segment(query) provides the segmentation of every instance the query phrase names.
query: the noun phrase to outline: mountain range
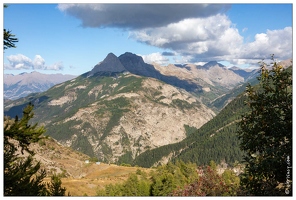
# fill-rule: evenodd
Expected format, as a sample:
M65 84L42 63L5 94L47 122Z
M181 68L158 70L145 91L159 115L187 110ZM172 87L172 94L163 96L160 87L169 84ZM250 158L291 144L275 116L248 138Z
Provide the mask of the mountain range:
M164 163L171 159L177 159L176 155L190 155L184 150L209 148L207 155L212 155L216 148L221 149L221 142L226 137L224 149L227 150L227 161L235 161L241 154L237 147L237 138L233 134L215 134L225 127L230 128L236 118L230 118L237 113L236 109L242 109L242 104L235 104L234 99L244 90L246 82L254 82L258 70L251 71L234 68L228 68L216 62L210 62L203 66L193 65L194 64L160 66L156 64L151 65L144 62L142 58L132 53L124 53L118 57L111 53L102 61L94 66L92 70L72 79L56 85L44 92L27 96L5 104L4 113L12 117L21 116L22 109L31 101L34 105L35 116L33 121L45 126L46 134L54 138L61 144L82 152L103 162L123 163L135 163L139 165L151 166L158 163ZM202 132L202 128L212 123L210 131ZM197 153L201 163L206 162L201 156L204 150ZM168 154L162 153L159 149L167 148L171 150ZM220 154L215 160L226 156L222 149ZM210 141L220 141L218 145ZM178 145L174 151L171 146ZM210 122L216 119L216 123Z
M8 99L13 100L23 97L24 97L32 93L36 93L45 91L49 89L51 87L55 85L74 78L77 77L73 75L53 74L44 74L34 71L35 72L27 73L22 73L17 75L9 74L4 74L3 80L4 86L4 99Z

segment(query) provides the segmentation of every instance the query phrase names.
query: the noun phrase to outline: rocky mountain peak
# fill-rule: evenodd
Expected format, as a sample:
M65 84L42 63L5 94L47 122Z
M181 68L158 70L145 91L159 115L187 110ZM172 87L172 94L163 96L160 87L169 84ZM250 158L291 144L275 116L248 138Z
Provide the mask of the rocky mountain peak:
M142 57L130 52L125 52L125 53L119 56L120 61L121 60L125 60L123 61L129 60L134 63L144 63L144 61Z
M216 66L220 67L225 68L225 66L221 64L216 61L211 61L207 63L202 67L208 69L212 67Z
M139 71L141 67L142 69L140 70L145 70L145 68L149 68L149 64L145 63L142 57L132 53L128 52L125 53L119 56L119 59L123 65L127 68L129 68L128 70L133 73L133 72Z
M103 61L96 65L94 67L89 73L90 76L94 75L95 73L102 72L122 72L127 70L125 68L120 61L117 56L112 53L109 53L105 59Z
M143 76L150 77L159 78L160 74L152 65L145 63L142 57L132 53L128 52L125 53L119 56L119 59L125 68L130 72L134 74Z

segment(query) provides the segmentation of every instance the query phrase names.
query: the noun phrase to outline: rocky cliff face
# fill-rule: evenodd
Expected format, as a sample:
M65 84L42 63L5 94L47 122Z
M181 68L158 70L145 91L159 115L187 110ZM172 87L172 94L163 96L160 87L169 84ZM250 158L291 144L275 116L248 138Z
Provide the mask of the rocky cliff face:
M121 62L129 72L134 74L142 76L151 77L159 79L161 74L151 65L144 62L142 57L138 56L135 54L127 52L119 56L119 59Z
M105 59L94 67L88 74L88 76L91 76L99 72L108 72L112 73L117 72L122 72L127 70L123 66L120 61L113 53L109 53Z
M230 89L239 84L240 83L244 82L244 77L241 76L228 69L224 66L214 61L212 61L202 66L197 66L193 64L188 64L181 67L177 66L171 64L167 66L162 66L155 64L153 66L163 74L169 76L174 76L179 78L185 80L191 81L201 85L205 90L210 89L209 86L219 86L224 87Z
M186 137L186 133L184 125L192 126L198 128L215 116L214 112L203 104L194 96L187 92L153 78L139 76L132 74L121 74L114 76L95 76L87 78L81 76L77 78L55 86L45 92L35 96L31 96L30 100L37 103L34 110L35 116L34 120L47 129L47 134L56 139L62 144L84 153L92 157L97 157L100 161L111 162L127 162L146 150L153 149L160 146L173 143L180 141ZM6 113L9 114L9 104ZM26 102L23 99L19 104ZM13 105L18 105L15 101Z

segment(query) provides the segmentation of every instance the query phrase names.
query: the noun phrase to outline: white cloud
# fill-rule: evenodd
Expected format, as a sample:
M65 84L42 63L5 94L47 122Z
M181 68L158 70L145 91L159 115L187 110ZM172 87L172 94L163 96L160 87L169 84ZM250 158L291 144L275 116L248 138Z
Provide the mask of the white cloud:
M229 4L132 4L59 4L58 7L61 11L80 19L84 27L97 27L101 28L108 27L115 27L130 31L129 37L143 43L161 48L167 51L172 51L178 56L174 58L176 61L193 62L205 62L213 60L220 61L226 60L233 63L254 63L262 59L270 58L270 54L274 54L279 59L287 59L292 57L292 27L287 27L280 30L269 30L265 33L261 33L256 35L253 42L244 42L244 38L240 35L238 29L224 13L232 6ZM165 59L160 57L160 53L147 55L146 60L158 60L159 63L164 63ZM243 28L242 32L248 31L248 28Z
M18 55L13 55L7 56L7 60L9 61L9 64L4 63L4 69L7 70L18 70L22 69L37 70L41 69L42 70L62 70L63 68L63 66L61 62L53 64L54 65L49 66L45 65L45 61L40 55L36 55L34 59L35 60L32 60L29 58L21 54L16 54Z
M256 59L270 58L270 55L273 54L283 60L288 59L292 57L292 28L290 27L286 27L286 28L279 30L269 30L265 33L256 34L255 39L255 41L250 43L246 44L242 50L242 54L240 56L248 59L253 59L258 58Z
M7 69L30 69L32 66L32 60L29 58L21 54L16 54L18 55L13 55L7 56L7 60L9 61L9 64L4 65L4 68Z
M161 54L162 53L156 52L158 53L154 53L146 55L141 55L144 61L145 62L151 64L154 62L161 65L167 65L169 63L169 59Z
M40 55L36 55L34 60L33 63L33 68L36 69L44 69L45 67L45 61Z
M270 55L273 54L280 59L287 59L292 57L292 27L287 27L280 30L269 30L265 33L260 33L255 36L255 41L250 43L244 43L243 38L232 24L228 17L224 15L220 14L206 18L188 19L162 27L156 28L150 28L134 31L130 34L130 37L147 44L161 48L172 50L187 58L182 60L187 60L191 58L190 62L208 61L215 60L220 61L224 60L233 61L233 63L241 63L246 62L255 63L262 59L270 58Z
M55 63L53 65L47 66L47 68L45 69L50 70L57 70L55 71L62 70L64 68L63 65L63 63L62 62L59 62Z
M169 49L185 55L183 56L190 55L193 57L193 61L197 61L205 59L211 60L219 58L225 55L229 55L237 53L243 43L243 38L239 34L237 29L231 26L231 22L226 15L217 14L219 15L202 18L186 19L176 23L170 24L166 26L157 28L148 28L132 32L130 37L153 46Z
M174 59L174 63L180 64L189 63L193 63L190 61L194 58L190 55L184 56L180 55L179 56L175 56Z

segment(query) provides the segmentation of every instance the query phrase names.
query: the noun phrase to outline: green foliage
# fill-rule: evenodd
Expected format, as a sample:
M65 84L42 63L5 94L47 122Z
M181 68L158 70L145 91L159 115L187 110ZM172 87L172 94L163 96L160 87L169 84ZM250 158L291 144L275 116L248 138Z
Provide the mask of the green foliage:
M120 118L122 117L124 112L128 111L129 110L125 109L129 104L129 102L126 98L122 97L121 97L108 101L107 100L102 102L106 108L105 109L101 109L100 112L103 112L103 110L110 112L111 112L111 117L107 124L107 125L100 139L102 140L110 133L114 126L117 126L119 123Z
M127 151L126 153L119 157L117 162L118 164L123 163L121 164L126 163L132 163L133 158L132 157L132 152L131 151Z
M15 36L15 35L11 33L11 31L4 29L4 50L10 48L16 48L15 43L19 41L18 40Z
M27 158L22 158L14 154L17 153L16 152L14 147L9 147L5 145L4 148L4 196L41 196L46 195L46 186L43 182L43 180L46 176L45 170L40 170L40 162L34 165L32 156L28 156Z
M240 179L232 170L227 169L223 172L222 177L225 183L228 187L228 192L230 196L235 196L239 195Z
M274 61L271 71L267 69L266 64L261 62L261 76L258 78L260 82L258 87L248 86L246 90L248 98L246 102L251 111L243 115L240 124L239 138L241 139L241 149L246 152L244 159L246 163L245 172L241 179L241 184L247 195L293 195L285 191L290 191L290 184L286 183L292 181L286 178L288 166L287 160L292 154L292 67L285 69Z
M117 93L135 92L140 90L142 85L142 81L145 79L141 77L131 76L124 76L122 77L121 77L118 83L118 86L116 87L114 92Z
M196 127L192 127L188 125L184 125L185 130L186 134L186 136L188 136L197 131L198 129Z
M174 190L192 182L198 179L198 175L196 172L196 165L191 163L186 163L179 161L174 164L170 163L158 167L150 173L150 178L148 179L147 173L138 169L135 174L131 174L128 179L124 183L120 184L111 184L107 185L104 189L97 191L97 196L169 196Z
M40 146L45 146L46 144L45 140L39 140L38 143Z
M119 166L131 167L131 165L129 164L123 163Z
M150 190L150 185L149 181L145 176L141 176L139 177L135 174L131 174L127 180L122 184L113 184L115 185L110 184L105 187L105 189L97 191L97 196L149 196L150 193L149 188Z
M98 158L94 157L91 157L89 160L89 161L94 163L99 161Z
M211 160L209 164L209 165L211 168L212 169L215 171L217 170L217 166L215 162L212 160Z
M147 178L147 174L139 169L135 174L131 174L127 180L123 183L111 184L107 185L104 189L97 191L97 196L232 196L237 194L239 183L239 179L231 170L227 170L221 175L218 174L216 170L209 166L196 168L198 167L194 164L190 163L185 163L181 161L177 161L175 164L171 163L157 167L155 170L151 171L149 180ZM216 163L212 162L210 163L214 164Z
M142 173L143 172L139 169L137 169L136 172L137 175L141 175Z
M185 163L181 161L177 161L175 165L173 163L169 163L166 165L161 166L157 167L156 171L151 173L151 181L152 179L151 188L151 195L154 196L167 196L169 195L175 190L179 187L183 187L184 185L189 183L197 179L198 178L198 174L196 172L196 165L191 163L185 164Z
M44 132L45 134L45 129L42 127L37 127L38 124L30 125L29 122L30 119L33 118L34 114L32 111L34 106L30 103L23 111L23 116L20 121L16 115L16 117L13 124L12 125L8 124L4 127L4 132L5 132L4 136L5 142L9 143L8 138L10 138L18 141L21 148L21 150L22 154L24 150L30 153L30 155L34 153L28 149L29 144L34 143L39 141L40 137Z
M230 196L229 190L230 186L226 184L222 177L213 169L209 166L205 166L207 167L199 167L198 171L199 177L198 179L182 188L182 189L179 188L173 191L171 195L174 196Z
M51 178L51 182L46 184L48 185L47 186L48 192L47 196L65 196L66 188L61 186L62 184L62 182L59 176L54 174ZM68 196L70 196L69 193Z
M183 110L186 109L190 109L192 107L191 104L186 101L178 99L173 99L172 102L173 105Z
M94 157L95 156L93 151L92 146L89 142L86 136L82 135L77 135L77 139L72 143L71 147L74 149L76 149L81 152L92 157Z
M45 170L40 170L40 161L35 164L33 158L34 152L28 149L29 145L36 142L40 141L41 135L46 131L41 127L37 127L37 123L33 125L28 124L30 120L33 116L33 107L30 103L23 111L23 116L20 121L17 116L14 121L9 118L5 118L4 137L4 196L45 196L52 195L51 191L47 189L44 179L46 176ZM21 156L17 151L18 148L21 148L21 153L24 154L24 150L30 154L27 156ZM53 186L58 189L60 185Z
M104 155L104 160L105 162L109 161L109 159L112 155L112 151L111 147L106 144L107 143L102 143L101 145L102 151Z

